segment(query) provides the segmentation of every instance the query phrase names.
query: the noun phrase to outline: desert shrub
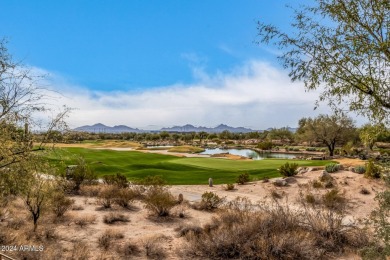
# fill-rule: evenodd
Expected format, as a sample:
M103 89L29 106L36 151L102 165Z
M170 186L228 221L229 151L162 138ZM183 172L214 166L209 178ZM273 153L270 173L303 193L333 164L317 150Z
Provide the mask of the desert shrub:
M285 164L281 165L279 169L278 170L281 175L287 177L291 176L295 176L297 174L298 164L294 163L292 163L286 162Z
M114 185L119 187L120 188L127 188L128 186L128 181L125 175L121 174L122 173L118 173L114 175L105 175L101 178L103 178L103 182L108 185Z
M106 224L113 224L118 222L122 222L125 223L130 221L128 217L123 214L117 213L109 213L109 214L104 216L103 221Z
M225 199L218 196L216 193L212 192L204 192L202 195L200 204L199 205L199 209L203 210L207 210L210 211L216 209L223 203Z
M163 247L162 248L162 243L166 241L167 237L163 236L156 236L148 238L144 241L143 245L146 252L146 256L149 258L156 259L162 259L166 257L166 254Z
M386 189L386 191L378 193L375 198L378 202L378 207L374 210L372 212L370 216L370 223L374 230L374 239L370 245L368 245L361 250L361 256L365 259L387 259L390 255L390 239L389 241L390 233L390 224L389 220L390 212L390 191Z
M225 189L226 191L230 191L235 189L235 188L234 184L230 183L231 184L226 184Z
M74 242L73 245L71 252L71 256L70 259L84 260L88 260L91 259L91 250L86 243L82 242Z
M116 190L114 198L114 203L124 208L128 208L132 202L136 199L137 195L137 194L133 189L125 188L121 188L117 190Z
M241 185L245 184L250 181L250 177L248 173L244 173L240 174L237 178L236 181L238 184L243 184Z
M333 181L333 177L328 173L326 172L322 174L319 179L321 182L329 182Z
M151 212L157 216L161 217L168 216L170 215L170 211L177 203L177 202L173 195L164 187L155 186L155 187L150 188L147 192L144 199L145 204L145 208L146 208Z
M262 177L261 179L263 183L265 183L269 182L269 178L267 177Z
M318 189L318 188L322 188L323 186L321 182L317 180L313 180L312 183L312 187Z
M98 246L105 250L106 250L110 249L112 244L113 240L118 240L124 238L124 234L116 230L108 229L110 230L106 230L98 239Z
M174 206L174 211L172 215L177 216L180 218L184 218L187 217L187 213L188 205L187 205L183 203L182 204L178 204L175 208Z
M310 204L314 204L316 203L316 199L314 195L310 193L308 194L306 194L305 197L305 201Z
M335 188L325 193L322 197L322 201L325 206L330 209L337 210L343 210L346 204L346 200L344 197L337 188Z
M258 143L257 148L261 149L262 150L271 150L273 146L273 143L271 142L266 141Z
M92 224L96 222L96 216L94 215L83 215L74 218L74 223L80 227L82 228L88 226L86 225Z
M84 207L80 205L76 205L72 206L71 210L75 211L79 211L84 210Z
M97 203L105 208L111 208L112 205L117 197L117 187L113 186L104 186L100 191L97 197L98 197Z
M141 252L141 251L138 245L132 242L126 242L121 246L117 247L117 253L122 256L126 257L126 259L132 259L129 257L135 256L139 256Z
M324 187L328 189L329 188L333 188L334 186L333 182L331 181L333 180L327 180L324 185Z
M187 234L192 233L194 235L200 235L203 231L201 227L200 226L192 225L183 225L185 226L180 226L176 228L175 229L175 230L178 234L179 237L183 237L189 235Z
M304 150L309 151L313 151L313 152L317 151L317 148L313 147L308 147Z
M337 253L350 249L356 250L363 246L366 240L364 234L355 231L355 227L343 224L339 215L328 213L331 211L317 211L313 208L307 208L296 211L290 209L287 205L273 204L252 204L247 202L241 201L229 203L224 211L220 211L210 224L204 226L202 231L198 231L195 236L191 231L183 235L188 242L185 246L184 251L189 258L193 257L197 259L302 259L326 259Z
M81 185L80 189L79 190L79 194L83 196L91 197L95 197L99 194L102 187L101 185Z
M67 211L71 208L75 201L74 200L69 198L62 192L56 192L52 195L51 200L51 207L56 217L62 217L66 211Z
M372 159L370 159L366 164L365 168L366 168L364 175L367 178L379 178L381 177L380 168L376 165Z
M366 195L370 194L370 191L364 187L362 187L360 191L360 193Z
M325 171L329 173L333 173L338 171L340 166L340 165L336 163L330 163L326 165L325 166Z
M18 230L24 226L25 224L25 220L21 218L12 218L7 221L7 227L12 228L10 229ZM2 244L1 242L1 238L0 240L0 244Z
M364 166L356 166L355 168L355 172L359 174L364 174L366 171L366 167Z
M78 193L82 184L90 184L95 182L97 178L97 176L89 167L83 158L79 158L77 166L72 169L71 173L68 177L73 183L73 188L74 192Z

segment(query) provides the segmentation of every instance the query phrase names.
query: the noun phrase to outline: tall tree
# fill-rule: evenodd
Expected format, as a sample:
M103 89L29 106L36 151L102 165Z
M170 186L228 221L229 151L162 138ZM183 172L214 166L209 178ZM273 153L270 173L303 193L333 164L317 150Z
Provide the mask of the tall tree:
M308 142L320 142L328 148L330 156L333 156L336 145L340 145L346 143L353 135L354 130L355 132L355 127L352 119L342 114L335 114L330 116L328 115L320 115L314 119L310 118L300 121L301 126L300 133L306 137Z
M348 103L350 111L355 111L375 120L389 123L390 99L390 0L314 0L314 6L304 6L295 11L294 19L291 24L293 31L286 33L271 25L262 22L258 22L259 43L273 43L281 49L282 53L279 57L284 67L289 69L289 75L293 81L303 81L307 90L322 89L319 101L327 100L334 109L344 102Z

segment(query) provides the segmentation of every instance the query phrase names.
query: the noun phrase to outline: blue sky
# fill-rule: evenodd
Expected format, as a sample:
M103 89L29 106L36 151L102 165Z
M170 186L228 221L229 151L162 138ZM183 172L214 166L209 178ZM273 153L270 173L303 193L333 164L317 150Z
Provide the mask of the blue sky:
M256 21L262 20L288 30L292 12L285 5L296 1L281 0L277 1L257 0L169 1L126 1L78 0L56 1L25 1L1 0L0 5L1 11L0 22L0 37L6 37L9 41L8 47L14 58L49 76L48 80L52 88L63 93L62 102L78 109L69 118L72 127L100 122L110 125L124 124L145 128L151 125L168 126L189 123L197 125L213 126L222 123L258 128L295 126L299 118L319 114L313 112L314 102L319 93L306 93L301 83L292 84L276 59L277 50L273 47L256 45ZM290 112L290 116L286 116L286 109Z

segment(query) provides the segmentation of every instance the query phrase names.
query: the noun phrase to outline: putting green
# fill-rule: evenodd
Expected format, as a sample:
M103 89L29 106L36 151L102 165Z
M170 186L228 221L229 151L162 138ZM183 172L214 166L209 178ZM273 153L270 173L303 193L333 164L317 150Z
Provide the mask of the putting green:
M267 159L255 161L245 161L210 158L180 158L175 156L141 152L135 151L125 151L103 150L80 148L61 148L47 155L48 162L55 167L59 167L60 171L65 171L65 165L76 164L78 156L82 156L98 176L109 174L121 173L125 175L131 180L143 178L149 175L161 175L170 185L181 184L207 184L208 178L213 178L215 184L233 183L240 173L249 173L253 178L258 179L266 177L270 178L280 176L277 170L281 165L288 161L292 161L302 166L323 166L331 161L317 161L274 159Z

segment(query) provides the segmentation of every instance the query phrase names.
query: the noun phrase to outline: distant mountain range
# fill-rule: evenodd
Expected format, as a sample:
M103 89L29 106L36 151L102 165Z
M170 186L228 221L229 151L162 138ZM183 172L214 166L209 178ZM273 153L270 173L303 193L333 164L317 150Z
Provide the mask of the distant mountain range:
M202 131L210 133L219 133L227 130L228 131L234 133L245 133L259 131L257 132L261 132L264 130L253 130L248 128L242 127L233 127L223 124L218 125L218 126L213 128L203 127L202 126L198 127L194 126L190 124L187 124L183 126L175 126L167 128L163 128L154 130L144 130L136 128L132 128L124 125L118 125L112 127L99 123L92 125L88 125L75 128L74 131L86 132L95 133L122 133L131 132L135 133L150 132L159 132L163 131L172 132L202 132ZM296 128L287 127L291 132L295 132ZM272 130L272 128L268 128L267 131Z
M119 125L111 127L100 123L99 123L92 125L88 125L75 128L74 131L86 132L95 133L118 133L133 132L138 133L143 132L145 131L136 128L132 128L124 125Z
M186 124L188 125L180 126L176 126L169 128L162 128L161 131L174 132L200 132L202 131L210 133L219 133L227 130L227 131L235 133L244 133L257 131L259 130L253 130L248 128L240 127L233 127L223 124L218 125L218 126L213 128L203 127L196 127L190 124Z
M244 133L257 131L259 130L253 130L248 128L240 127L233 127L223 124L218 125L218 126L213 128L203 127L196 127L192 125L188 124L183 126L175 126L168 128L164 128L153 130L144 130L136 128L132 128L124 125L120 125L112 127L99 123L92 125L88 125L75 128L74 131L86 132L97 133L119 133L132 132L136 133L147 132L159 132L163 131L172 132L199 132L204 131L210 133L218 133L222 132L226 130L230 132L239 133Z

